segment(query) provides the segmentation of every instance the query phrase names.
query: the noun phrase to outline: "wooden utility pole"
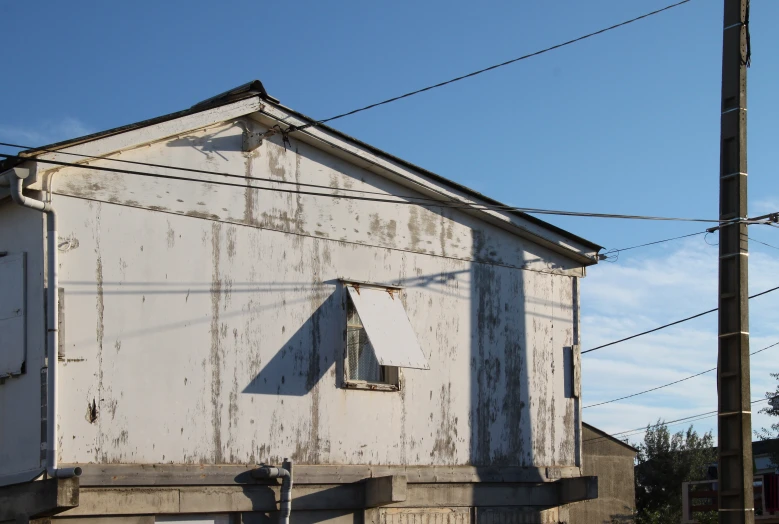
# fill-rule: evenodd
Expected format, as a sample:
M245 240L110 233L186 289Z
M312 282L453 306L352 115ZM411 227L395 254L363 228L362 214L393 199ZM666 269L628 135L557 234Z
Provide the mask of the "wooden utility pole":
M719 298L718 393L718 471L719 523L754 523L753 474L750 387L750 367L748 313L748 257L747 224L739 219L747 218L747 105L746 88L749 57L749 0L724 0L724 18L722 78L720 190L720 221L737 220L721 227L719 246Z

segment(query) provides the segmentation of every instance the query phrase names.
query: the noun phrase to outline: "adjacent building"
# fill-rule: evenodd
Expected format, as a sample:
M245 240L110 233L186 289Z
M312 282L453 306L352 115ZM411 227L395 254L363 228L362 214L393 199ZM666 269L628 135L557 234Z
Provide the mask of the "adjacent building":
M635 481L634 472L637 449L627 443L612 436L586 423L583 423L583 475L598 477L598 498L572 505L570 511L570 522L578 524L611 524L615 522L633 522L635 514Z
M567 522L567 504L597 497L597 481L583 460L580 385L580 282L587 266L596 263L599 246L340 133L278 103L257 80L177 113L26 152L0 166L0 503L0 521L48 516L97 524L181 521L263 520L290 508L295 522L316 521L403 523L418 519L462 524L480 522Z

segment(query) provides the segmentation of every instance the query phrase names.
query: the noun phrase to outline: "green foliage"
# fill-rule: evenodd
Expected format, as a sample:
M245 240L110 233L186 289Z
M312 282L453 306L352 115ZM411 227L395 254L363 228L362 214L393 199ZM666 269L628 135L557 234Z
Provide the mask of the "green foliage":
M717 460L712 434L709 432L701 436L690 427L686 432L670 433L665 424L658 421L657 425L648 427L643 443L639 445L639 450L635 472L636 488L637 524L666 524L681 522L682 499L681 495L682 483L705 479L708 466Z
M761 413L765 413L775 417L779 417L779 399L775 399L779 394L779 383L774 391L766 392L766 398L770 399L768 406L760 410ZM771 424L770 428L763 428L755 432L757 436L763 440L767 440L779 438L779 422ZM779 443L777 443L771 451L771 461L775 464L779 464ZM770 375L779 381L779 373L773 373Z

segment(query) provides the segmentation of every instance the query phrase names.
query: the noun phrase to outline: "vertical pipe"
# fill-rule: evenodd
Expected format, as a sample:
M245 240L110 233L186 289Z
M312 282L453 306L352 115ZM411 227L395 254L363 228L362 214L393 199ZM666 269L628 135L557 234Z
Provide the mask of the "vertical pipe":
M251 472L252 476L265 479L272 478L282 478L282 483L280 493L279 524L289 524L291 509L291 499L293 482L292 475L292 462L285 458L283 462L283 467L277 467L263 466Z
M14 202L23 207L43 212L47 215L47 349L47 408L46 421L47 433L46 468L48 476L58 478L66 478L81 475L81 468L58 468L58 458L57 445L58 437L57 418L58 396L57 392L58 366L58 297L58 269L57 226L56 214L50 203L36 200L24 196L22 190L22 179L29 175L29 170L15 167L8 176L10 187L11 196Z
M47 219L47 263L48 267L47 298L47 381L47 445L47 470L50 475L56 477L58 469L58 452L57 448L58 438L57 417L58 409L58 348L59 344L58 329L58 256L57 239L57 220L55 211L49 205L49 209L46 213Z

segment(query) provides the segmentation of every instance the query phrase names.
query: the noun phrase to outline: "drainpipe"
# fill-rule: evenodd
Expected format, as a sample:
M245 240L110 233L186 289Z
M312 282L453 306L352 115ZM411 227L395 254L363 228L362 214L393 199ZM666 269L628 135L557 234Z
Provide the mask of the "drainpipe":
M81 468L58 468L57 444L58 440L57 417L58 326L58 261L56 213L49 202L43 202L24 196L22 190L22 180L30 175L29 169L17 167L10 170L7 175L10 186L10 193L13 200L18 205L45 213L47 217L47 327L47 409L46 418L47 438L46 471L49 477L56 478L68 478L81 475Z
M293 481L292 478L292 462L285 458L283 462L283 467L279 467L263 466L250 472L254 478L270 479L281 478L282 480L280 499L280 509L279 524L289 524L289 519L291 511L291 497Z

